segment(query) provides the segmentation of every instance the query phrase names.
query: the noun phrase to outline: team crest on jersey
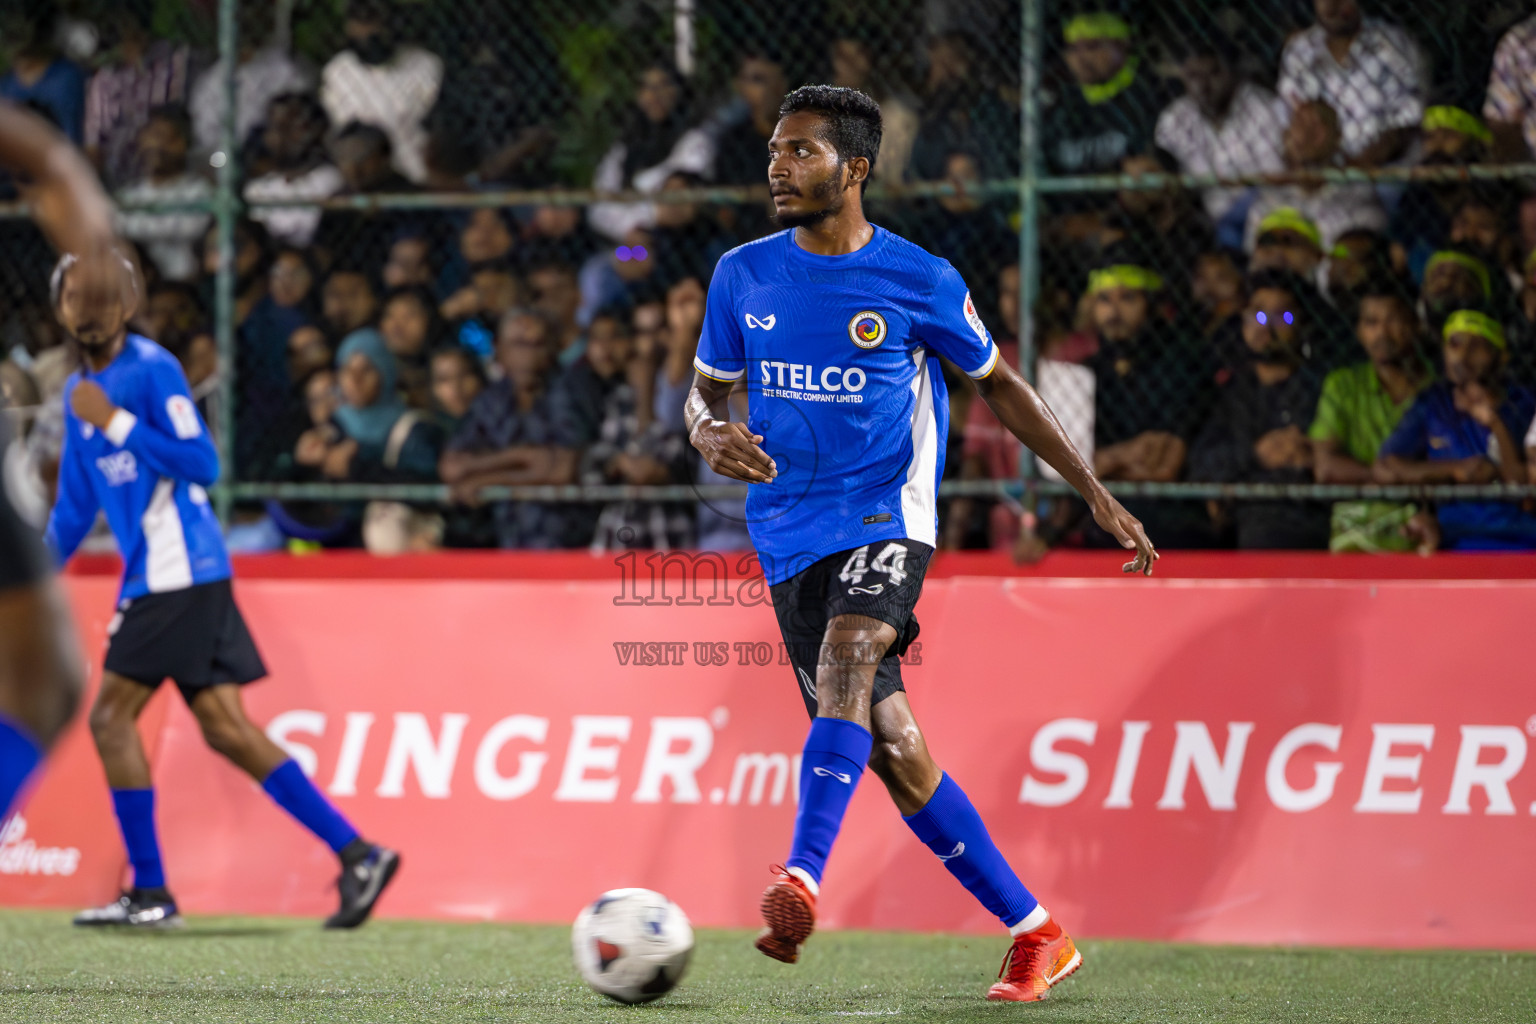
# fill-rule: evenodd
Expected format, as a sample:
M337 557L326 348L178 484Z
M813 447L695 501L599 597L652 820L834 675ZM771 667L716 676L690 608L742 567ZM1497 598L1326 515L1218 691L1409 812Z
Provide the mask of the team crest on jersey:
M988 341L988 337L984 324L976 310L968 290L964 302L964 316L966 321L983 342Z
M860 348L871 349L878 347L883 341L887 333L887 322L880 313L867 309L854 315L848 323L848 333L851 341Z

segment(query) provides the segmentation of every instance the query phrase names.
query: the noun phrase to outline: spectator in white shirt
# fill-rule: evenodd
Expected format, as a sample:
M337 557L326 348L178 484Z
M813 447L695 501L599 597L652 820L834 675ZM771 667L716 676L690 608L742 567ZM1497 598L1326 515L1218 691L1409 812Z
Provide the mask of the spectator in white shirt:
M416 46L399 44L395 31L400 11L388 0L349 0L344 28L349 46L330 60L322 70L320 98L333 123L340 125L356 121L377 126L389 134L398 170L410 180L419 184L428 177L425 156L428 137L423 121L438 99L444 76L443 61L436 55Z
M1240 79L1231 63L1232 43L1215 35L1196 35L1184 40L1179 69L1186 93L1163 110L1156 125L1155 142L1176 157L1183 172L1227 177L1277 172L1284 168L1282 139L1289 113L1283 102L1265 88ZM1208 215L1218 226L1218 234L1240 238L1244 215L1255 194L1251 187L1207 188L1202 197ZM1235 222L1231 233L1222 230L1222 220L1230 217Z
M324 110L312 94L290 93L273 98L261 136L261 154L253 162L253 176L243 191L247 202L263 200L321 200L339 193L345 185L341 172L329 162L323 140L329 127ZM303 249L311 244L323 212L312 205L287 207L261 207L252 210L250 216L264 225L272 237L287 245Z
M1510 28L1499 41L1495 53L1483 111L1495 138L1495 156L1502 161L1524 161L1536 150L1536 15L1522 21Z
M244 146L252 132L260 126L272 100L283 93L311 91L315 85L313 71L280 46L262 43L271 33L273 5L258 3L238 4L239 40L236 71L235 136L237 147ZM226 71L223 61L218 61L195 79L188 103L193 122L194 150L200 159L223 148L222 133L226 112L224 88Z
M139 177L116 193L120 205L156 202L196 202L210 200L214 191L206 177L188 171L188 152L191 140L191 122L186 108L178 103L154 108L137 138ZM193 281L199 270L194 246L206 231L212 215L206 212L125 212L119 214L118 223L121 234L139 244L167 280Z
M1371 184L1318 183L1267 189L1248 211L1245 249L1252 254L1261 231L1261 224L1270 213L1282 208L1293 209L1314 224L1319 233L1318 246L1321 253L1328 253L1344 233L1358 228L1385 233L1388 221ZM1309 101L1296 108L1283 136L1286 167L1297 170L1321 170L1336 166L1340 161L1340 128L1338 114L1324 101Z
M678 170L702 174L714 163L715 143L706 131L689 125L686 93L681 78L673 67L659 62L643 68L637 82L633 103L627 112L619 133L600 163L594 177L593 188L603 191L635 190L646 193L658 193L669 176ZM607 203L595 203L589 210L591 228L610 239L622 242L636 228L653 228L657 222L656 203Z
M1422 51L1409 34L1398 26L1362 16L1357 0L1313 0L1316 24L1292 37L1282 53L1278 90L1293 109L1308 101L1323 100L1338 112L1342 128L1342 151L1353 166L1376 167L1398 158L1409 144L1422 116L1428 76Z

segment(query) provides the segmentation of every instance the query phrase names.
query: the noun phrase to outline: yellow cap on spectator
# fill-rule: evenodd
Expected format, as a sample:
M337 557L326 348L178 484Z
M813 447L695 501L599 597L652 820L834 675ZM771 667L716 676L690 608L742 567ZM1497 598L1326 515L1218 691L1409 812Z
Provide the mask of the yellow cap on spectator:
M1106 12L1097 12L1077 15L1066 22L1064 28L1064 39L1069 44L1087 40L1096 40L1105 39L1126 41L1130 39L1131 33L1129 24L1117 14Z
M1476 310L1457 310L1446 319L1441 338L1446 339L1457 333L1469 333L1483 337L1496 347L1502 350L1507 348L1506 336L1502 325L1494 318Z
M1432 254L1425 266L1424 275L1426 279L1437 266L1447 263L1453 263L1463 267L1473 274L1478 280L1485 298L1492 298L1491 278L1487 267L1479 260L1467 254L1454 250L1441 250Z
M1476 139L1486 145L1491 144L1493 140L1492 132L1482 120L1473 114L1459 107L1447 105L1427 107L1422 118L1421 126L1424 131L1447 129Z
M1147 268L1131 264L1121 264L1091 271L1087 291L1089 295L1095 295L1102 291L1112 288L1119 287L1155 293L1163 288L1164 280L1159 274Z
M1322 235L1315 223L1299 210L1293 207L1286 206L1276 208L1263 217L1259 225L1257 234L1260 238L1271 231L1286 230L1299 234L1305 238L1315 247L1322 249Z

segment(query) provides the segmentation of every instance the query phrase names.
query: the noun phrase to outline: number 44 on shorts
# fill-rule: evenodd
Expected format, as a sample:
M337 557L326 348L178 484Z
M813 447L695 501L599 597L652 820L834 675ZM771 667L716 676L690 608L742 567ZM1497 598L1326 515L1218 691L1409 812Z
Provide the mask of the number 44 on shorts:
M899 586L906 577L905 564L906 548L900 543L891 542L887 544L871 562L868 558L870 545L861 546L853 551L839 574L839 579L849 585L848 593L878 595L884 590L884 583L874 583L867 587L860 585L868 573L883 573L892 587Z

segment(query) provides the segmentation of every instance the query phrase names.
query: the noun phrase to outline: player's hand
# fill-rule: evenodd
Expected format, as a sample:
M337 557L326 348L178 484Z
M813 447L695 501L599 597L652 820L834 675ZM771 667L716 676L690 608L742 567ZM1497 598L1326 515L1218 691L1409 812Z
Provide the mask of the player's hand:
M690 437L690 442L704 457L707 464L716 472L727 477L749 483L771 482L777 475L776 464L759 445L764 439L762 435L753 434L745 424L705 418L696 425Z
M1124 548L1137 550L1134 559L1122 566L1123 573L1137 573L1147 576L1153 575L1154 562L1161 557L1155 550L1140 521L1126 510L1115 498L1104 492L1101 498L1093 503L1094 518L1101 528L1115 537Z
M74 389L71 398L71 407L76 416L83 421L104 431L117 409L96 381L86 379L79 382Z

